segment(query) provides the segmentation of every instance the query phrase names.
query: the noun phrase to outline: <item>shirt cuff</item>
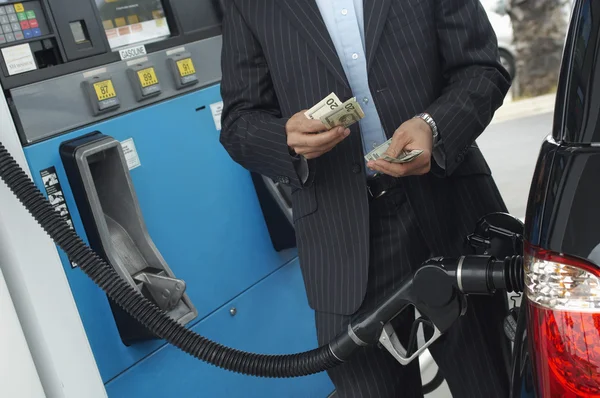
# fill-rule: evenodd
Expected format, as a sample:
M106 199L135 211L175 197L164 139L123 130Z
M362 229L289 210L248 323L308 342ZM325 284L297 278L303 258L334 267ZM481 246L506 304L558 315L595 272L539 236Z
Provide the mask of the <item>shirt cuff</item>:
M298 176L303 186L304 185L305 185L308 179L309 175L309 168L307 159L301 156L297 156L294 160L295 165Z
M297 154L289 147L289 152L292 159L293 164L299 179L302 185L304 185L307 183L310 172L308 162L306 158Z

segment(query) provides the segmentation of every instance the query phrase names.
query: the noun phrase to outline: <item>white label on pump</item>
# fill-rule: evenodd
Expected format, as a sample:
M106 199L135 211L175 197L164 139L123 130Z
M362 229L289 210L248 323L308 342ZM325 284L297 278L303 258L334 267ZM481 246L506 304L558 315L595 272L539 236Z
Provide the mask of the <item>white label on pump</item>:
M129 171L142 165L141 164L134 142L132 138L122 141L121 144L127 164Z
M130 67L137 64L142 64L149 61L147 56L144 57L138 59L134 59L127 62L127 66Z
M216 128L219 132L221 129L221 117L223 106L223 102L219 102L210 105L211 110L215 125Z
M172 56L172 55L180 53L185 51L185 47L180 47L166 51L166 55L168 56Z
M29 43L20 45L4 48L1 50L9 75L13 75L38 69L37 68Z
M123 49L119 51L121 58L121 60L129 60L135 58L136 58L147 55L147 53L144 45L140 45L140 46L131 47L129 48Z

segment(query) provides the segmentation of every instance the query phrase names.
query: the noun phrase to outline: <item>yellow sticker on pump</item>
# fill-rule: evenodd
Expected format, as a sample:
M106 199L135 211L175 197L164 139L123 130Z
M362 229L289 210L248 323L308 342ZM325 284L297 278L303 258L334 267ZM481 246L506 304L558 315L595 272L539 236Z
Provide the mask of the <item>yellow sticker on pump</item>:
M113 85L112 80L103 80L105 81L98 82L93 84L98 100L102 101L116 97L116 93Z
M178 69L181 77L185 77L196 73L193 62L191 58L188 58L177 61L177 63Z
M153 85L158 84L158 79L156 75L155 71L153 67L151 67L138 71L137 73L142 87L145 88Z

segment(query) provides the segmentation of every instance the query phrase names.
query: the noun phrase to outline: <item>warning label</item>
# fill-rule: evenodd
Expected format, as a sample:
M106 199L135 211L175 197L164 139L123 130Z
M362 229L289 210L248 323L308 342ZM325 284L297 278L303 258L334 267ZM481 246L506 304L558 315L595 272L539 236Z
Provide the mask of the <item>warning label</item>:
M56 171L54 167L50 167L41 171L40 173L48 199L48 200L56 212L58 212L65 222L73 229L73 223L64 196ZM71 263L72 267L77 267L76 263Z
M129 170L131 170L140 166L142 166L136 149L135 144L132 138L122 141L121 144L123 151Z
M217 102L219 103L214 103L210 105L211 112L212 114L216 129L219 131L221 130L221 118L223 107L223 102Z

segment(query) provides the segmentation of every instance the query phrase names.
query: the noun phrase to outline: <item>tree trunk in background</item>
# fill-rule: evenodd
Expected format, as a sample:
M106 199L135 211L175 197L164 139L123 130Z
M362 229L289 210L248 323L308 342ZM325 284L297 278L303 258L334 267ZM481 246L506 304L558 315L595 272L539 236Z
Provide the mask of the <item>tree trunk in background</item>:
M562 53L567 27L567 15L565 15L565 0L507 0L507 11L512 21L516 51L516 95L522 97L530 97L547 94L555 90L557 83Z

